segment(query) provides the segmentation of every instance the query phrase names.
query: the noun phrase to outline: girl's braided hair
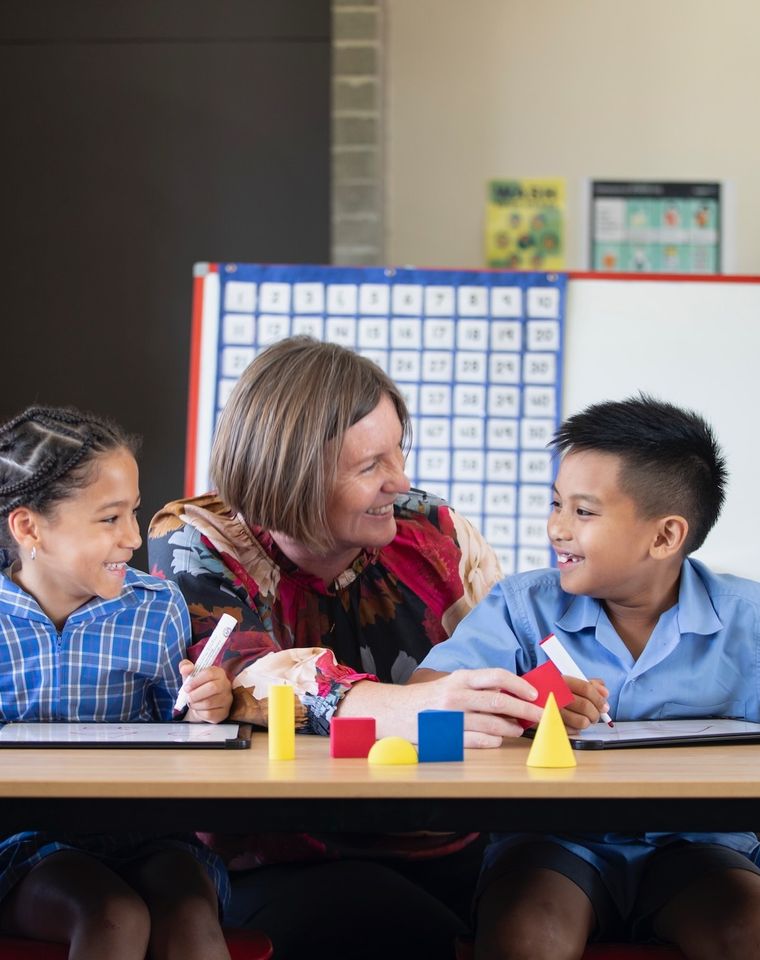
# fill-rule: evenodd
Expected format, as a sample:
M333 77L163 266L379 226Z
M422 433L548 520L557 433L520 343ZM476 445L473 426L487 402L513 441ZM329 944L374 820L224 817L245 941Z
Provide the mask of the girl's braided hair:
M121 448L135 455L139 445L138 439L126 433L115 423L75 409L33 406L0 426L0 521L0 546L15 555L15 543L8 528L7 519L12 511L23 506L42 514L50 513L55 505L89 483L93 459L102 453Z

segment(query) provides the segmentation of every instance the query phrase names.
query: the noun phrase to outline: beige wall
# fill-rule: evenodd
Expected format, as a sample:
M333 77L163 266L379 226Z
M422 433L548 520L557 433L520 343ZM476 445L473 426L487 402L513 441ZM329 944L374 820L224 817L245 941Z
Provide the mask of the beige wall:
M568 268L586 267L581 240L583 178L718 179L732 182L736 196L734 271L760 274L760 57L756 54L760 27L760 2L749 0L386 0L386 263L426 266L483 267L483 226L486 180L499 177L564 176L568 187Z

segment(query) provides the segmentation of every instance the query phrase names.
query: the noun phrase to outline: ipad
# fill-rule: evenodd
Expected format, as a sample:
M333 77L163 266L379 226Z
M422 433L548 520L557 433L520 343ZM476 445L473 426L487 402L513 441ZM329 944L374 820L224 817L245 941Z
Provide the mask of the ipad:
M569 738L574 749L598 749L709 744L722 744L740 742L760 742L760 723L726 718L708 718L702 719L645 720L641 721L615 721L612 728L600 722Z
M0 727L0 747L31 748L35 747L58 748L221 748L244 749L251 745L251 728L250 724L227 723L214 724L181 722L9 722Z

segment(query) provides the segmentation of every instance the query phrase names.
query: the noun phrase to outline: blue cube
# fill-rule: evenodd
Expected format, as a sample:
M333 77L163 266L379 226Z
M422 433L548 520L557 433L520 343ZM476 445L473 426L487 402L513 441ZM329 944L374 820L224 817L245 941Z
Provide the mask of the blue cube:
M463 711L433 710L425 710L418 713L418 757L420 762L463 761L464 717Z

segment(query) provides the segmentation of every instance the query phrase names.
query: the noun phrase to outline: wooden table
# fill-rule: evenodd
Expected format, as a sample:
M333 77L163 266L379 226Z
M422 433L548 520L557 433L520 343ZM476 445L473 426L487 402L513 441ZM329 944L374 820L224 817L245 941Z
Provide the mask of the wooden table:
M297 736L297 760L269 762L266 733L255 733L251 750L0 749L0 821L5 834L26 827L102 831L123 824L125 828L224 830L301 830L386 831L422 829L498 830L565 829L671 830L760 829L760 745L713 746L585 751L576 753L578 767L566 771L526 768L528 741L511 741L498 750L467 750L464 762L377 767L362 760L332 760L326 738Z

